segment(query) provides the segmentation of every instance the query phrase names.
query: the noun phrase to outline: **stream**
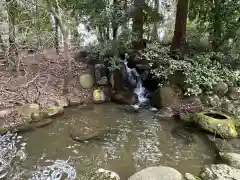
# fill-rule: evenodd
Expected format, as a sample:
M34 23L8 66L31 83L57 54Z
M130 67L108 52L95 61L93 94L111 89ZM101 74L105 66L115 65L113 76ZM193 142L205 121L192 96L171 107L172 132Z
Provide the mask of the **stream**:
M137 171L150 166L159 165L166 165L177 169L182 173L188 172L193 174L197 174L203 165L213 163L215 159L215 153L203 134L194 130L188 130L181 124L172 119L164 120L155 118L155 113L146 110L142 110L138 113L127 113L123 106L110 103L70 108L66 109L64 115L54 119L53 123L45 127L37 129L36 131L28 132L18 135L17 139L21 139L20 149L24 150L25 158L17 163L14 163L15 175L19 174L16 179L48 180L63 179L98 180L102 179L97 171L101 168L115 172L120 176L121 180L126 180ZM84 143L76 142L69 138L70 126L77 126L82 127L105 127L107 126L118 129L117 133L110 133L105 135L102 139L89 141ZM68 176L59 176L64 171ZM52 174L52 178L46 178ZM58 175L54 170L59 171Z

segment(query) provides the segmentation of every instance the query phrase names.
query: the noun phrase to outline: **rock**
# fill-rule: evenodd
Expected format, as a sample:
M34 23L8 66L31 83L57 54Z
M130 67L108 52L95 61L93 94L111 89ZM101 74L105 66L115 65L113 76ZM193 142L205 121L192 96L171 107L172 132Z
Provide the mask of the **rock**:
M189 173L185 173L185 175L184 176L186 180L197 180L193 175Z
M127 105L125 107L125 111L130 113L134 113L139 112L140 107L137 105L129 105L131 106Z
M70 103L68 98L67 98L63 96L61 97L60 97L56 100L56 104L61 107L65 108L69 106Z
M9 108L5 108L7 109L1 109L0 112L0 118L4 118L6 116L11 113L12 110Z
M217 83L217 84L214 88L215 94L216 92L219 96L223 96L227 93L228 89L228 85L227 84L223 82L221 82Z
M240 87L230 87L228 93L228 95L229 99L233 100L240 99Z
M174 113L171 107L166 107L161 109L156 113L156 117L159 119L168 119L174 116Z
M84 74L82 75L81 75L79 79L81 87L86 88L84 89L89 89L93 87L94 83L94 78L89 74Z
M108 84L108 80L107 77L102 77L101 79L97 81L97 84L100 85L107 85Z
M239 169L240 169L240 154L235 153L219 152L219 155L224 162L225 163L232 167Z
M236 120L233 118L221 113L215 112L200 112L195 115L194 118L195 123L197 124L203 129L207 131L212 133L216 133L222 137L225 138L234 138L238 135L236 127Z
M163 108L168 107L172 105L176 105L174 104L178 103L178 99L174 92L174 90L170 87L166 87L168 86L160 88L154 92L151 98L151 104L156 107L160 109Z
M184 122L189 123L193 123L194 121L194 115L192 114L184 113L180 113L179 116L180 116L180 120L182 120Z
M232 103L228 100L224 100L221 106L224 112L231 114L234 114L235 110L236 112L234 104Z
M40 110L40 106L37 104L25 104L17 108L19 115L23 116L24 117L30 117L28 118L32 117L33 114L39 114Z
M200 173L199 177L203 179L201 180L240 180L240 170L229 166L230 165L222 164L212 164L214 165L205 166Z
M110 128L104 128L88 127L74 127L71 129L70 136L74 141L82 142L90 140L97 139L110 132L110 131L114 131Z
M98 85L104 85L108 84L107 71L107 67L103 64L95 64L95 68L94 66L95 70L94 75L95 75L95 79Z
M63 113L64 111L63 107L57 106L52 106L54 107L47 108L43 110L43 115L45 118L52 117L56 116Z
M113 93L113 90L111 85L109 84L107 85L105 85L101 87L101 89L103 92L105 96L105 101L110 101L112 97Z
M234 107L233 114L236 116L237 120L237 124L239 127L240 123L240 107L236 107L235 109Z
M99 88L97 89L95 89L93 93L93 101L96 103L100 103L105 102L106 99L105 96L104 92Z
M133 105L137 103L138 102L138 98L137 95L131 92L127 91L117 91L113 94L112 99L113 101L120 104Z
M153 167L149 167L142 170L138 172L131 176L128 180L148 180L146 179L153 180L183 180L183 178L182 174L173 168L164 166L160 166L156 167L157 166Z
M110 77L110 82L114 90L118 91L122 91L124 87L124 82L122 72L124 68L123 67L119 70L120 69L117 69L113 72L112 73Z
M206 105L212 107L217 107L221 106L221 102L219 97L216 95L212 95L214 96L205 96L202 98L202 102Z

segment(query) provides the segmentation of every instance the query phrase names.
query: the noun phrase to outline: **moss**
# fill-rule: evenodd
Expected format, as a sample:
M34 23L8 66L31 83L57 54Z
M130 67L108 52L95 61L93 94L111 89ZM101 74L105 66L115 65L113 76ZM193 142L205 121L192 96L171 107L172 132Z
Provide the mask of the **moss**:
M236 119L232 117L230 117L224 114L217 112L212 113L204 112L200 112L195 115L195 123L197 124L203 129L212 133L216 133L224 138L233 138L237 137L238 133L237 132Z

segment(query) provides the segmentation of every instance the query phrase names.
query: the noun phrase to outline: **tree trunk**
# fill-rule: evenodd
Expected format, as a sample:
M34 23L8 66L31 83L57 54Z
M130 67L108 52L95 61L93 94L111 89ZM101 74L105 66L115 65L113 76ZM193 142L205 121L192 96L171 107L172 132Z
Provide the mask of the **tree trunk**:
M112 27L113 35L113 39L114 41L117 37L118 25L116 22L115 17L116 12L114 12L118 10L116 9L117 7L117 2L118 4L117 0L113 0L114 14L113 12L112 21Z
M8 4L7 9L8 15L9 33L9 49L8 64L11 70L12 68L12 66L17 66L15 65L19 64L17 56L18 56L18 52L16 44L16 32L15 28L16 20L15 21L16 13L15 9L16 5L16 1L6 0L7 4ZM17 70L18 72L18 69Z
M179 54L183 55L184 46L186 41L186 26L187 22L188 6L189 0L178 0L177 7L176 17L175 26L174 36L173 37L170 50L174 54L181 53Z
M42 49L41 33L41 26L39 18L39 4L38 6L39 1L37 0L35 0L35 12L36 14L35 21L37 33L37 38L38 40L37 45L38 49Z
M54 32L55 36L54 37L54 44L56 51L56 52L59 56L60 53L59 48L59 22L57 18L55 16L54 18L55 24L54 29L55 27ZM57 5L56 4L55 10L56 8L56 14L60 13L59 12L59 9Z
M217 1L219 0L215 0L214 3L214 8L212 9L213 13L214 24L213 25L213 36L212 45L213 51L218 51L220 44L222 31L221 27L222 19L220 15L220 11L221 7L220 2Z
M143 9L145 5L145 1L143 0L134 0L134 7L133 20L132 31L136 39L135 40L137 41L141 41L143 38L143 31L144 33L143 29L144 19L143 17L144 17Z
M68 72L64 79L63 88L63 93L66 92L67 92L67 87L69 80L69 78L73 77L71 75L72 66L71 63L71 58L68 58L68 53L69 49L68 44L68 33L62 21L56 12L51 3L50 0L47 0L47 1L50 11L54 17L58 21L60 30L61 30L63 38L64 50L64 58L65 62L68 62Z
M155 20L153 26L151 38L151 40L157 40L158 38L157 30L158 28L158 24L159 22ZM159 10L159 0L155 0L155 10L158 14Z

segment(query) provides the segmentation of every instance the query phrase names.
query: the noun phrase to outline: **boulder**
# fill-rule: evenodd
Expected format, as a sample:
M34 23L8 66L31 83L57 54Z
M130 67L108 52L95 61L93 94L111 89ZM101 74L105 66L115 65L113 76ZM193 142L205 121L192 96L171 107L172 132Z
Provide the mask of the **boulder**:
M223 111L229 114L234 114L235 110L236 112L235 107L233 103L230 102L232 101L230 101L226 99L226 100L223 101L221 107Z
M179 114L180 120L182 120L184 122L189 123L193 123L194 121L194 115L192 114L185 113L181 113Z
M33 114L39 114L40 112L40 106L37 104L25 104L17 108L18 112L19 115L25 117L30 117L28 118L32 117Z
M194 120L196 124L197 124L203 129L209 132L218 134L219 135L224 138L234 138L238 135L236 127L236 119L233 118L221 113L217 112L201 112L196 114L195 113Z
M120 104L133 105L137 103L138 102L138 98L137 95L129 91L117 91L113 94L112 99L113 101Z
M89 74L84 74L79 77L79 81L81 86L82 87L86 89L89 89L93 87L94 83L94 78Z
M240 180L240 170L232 167L228 165L224 164L212 164L214 165L205 166L201 171L199 177L203 180Z
M225 163L232 167L239 169L240 169L240 154L227 152L219 152L219 155L224 162Z
M203 96L202 99L203 104L205 104L207 106L213 107L217 107L221 106L221 102L219 97L216 95L212 95L214 96Z
M65 108L69 106L70 103L68 98L67 98L63 96L61 98L60 96L57 100L56 98L56 104L61 107Z
M49 108L43 109L42 114L43 112L43 116L44 118L53 117L63 113L64 111L63 107L58 106L54 106Z
M229 99L234 100L240 99L240 87L230 87L228 93L228 95Z
M95 74L95 79L98 85L104 85L108 84L107 71L107 67L103 64L95 64L95 69L94 76Z
M100 103L105 102L106 99L105 96L104 92L99 88L97 90L96 88L93 92L93 99L94 103Z
M179 100L173 89L173 88L166 86L167 87L162 87L155 91L152 96L151 99L151 104L156 107L160 109L161 108L163 108L168 107L173 105L176 106L179 102Z
M11 113L12 110L9 108L5 108L7 109L1 109L0 112L0 118L4 118L6 116Z
M228 85L226 83L222 82L218 82L214 88L215 93L219 95L220 96L224 96L228 91Z
M142 170L138 172L131 176L128 180L183 180L183 178L182 174L173 168L164 166L156 166L154 167L149 167Z
M168 119L174 116L174 113L171 107L166 107L161 109L156 113L156 117L159 119Z
M97 139L101 137L110 132L113 132L114 130L108 127L104 128L90 127L78 127L77 125L71 129L70 135L71 139L78 142L82 142L90 140Z

